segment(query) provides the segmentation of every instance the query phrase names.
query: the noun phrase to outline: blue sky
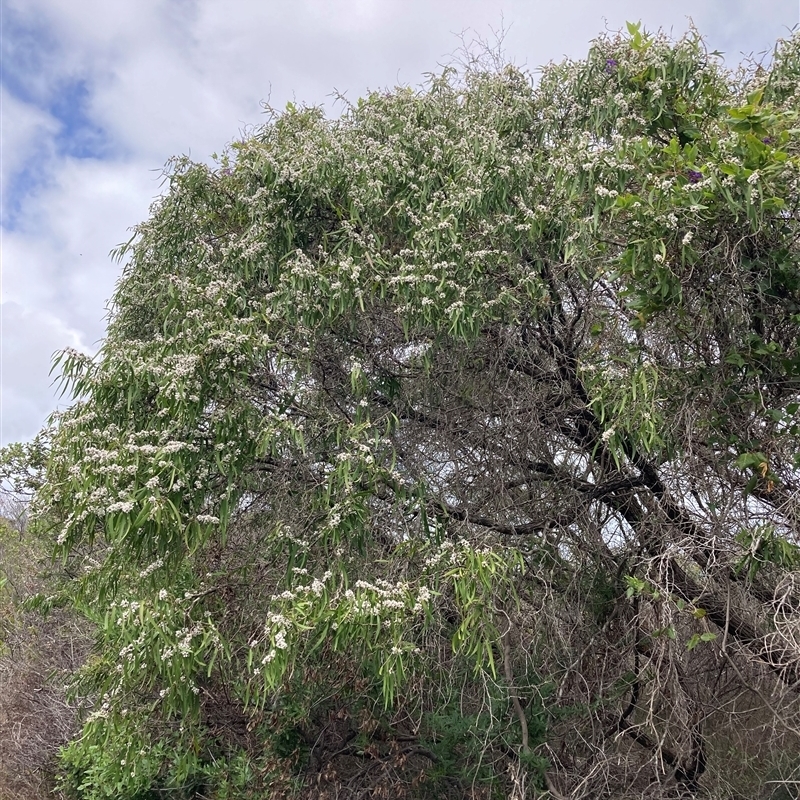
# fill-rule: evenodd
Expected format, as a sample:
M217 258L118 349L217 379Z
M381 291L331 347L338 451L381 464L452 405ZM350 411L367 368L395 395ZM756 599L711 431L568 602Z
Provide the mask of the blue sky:
M800 0L560 0L556 3L539 0L65 0L0 0L0 179L0 256L2 260L2 341L0 387L0 442L31 438L58 402L49 373L52 352L68 346L94 353L104 333L107 301L122 268L107 255L147 213L161 186L161 168L170 156L185 153L202 161L263 119L263 101L281 109L288 100L324 105L335 114L331 93L337 89L353 100L370 88L422 82L424 74L451 59L463 39L493 39L493 32L505 28L504 50L509 60L532 69L552 59L585 55L591 39L605 28L618 29L628 20L642 19L648 29L663 27L680 36L691 16L712 49L724 50L729 64L738 64L742 54L766 52L800 20Z

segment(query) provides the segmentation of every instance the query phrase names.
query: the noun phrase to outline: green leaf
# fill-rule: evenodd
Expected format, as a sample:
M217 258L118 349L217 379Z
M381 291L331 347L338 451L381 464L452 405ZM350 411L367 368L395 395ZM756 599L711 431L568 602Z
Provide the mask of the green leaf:
M626 25L629 34L632 37L639 33L641 26L641 22L633 23L627 20Z

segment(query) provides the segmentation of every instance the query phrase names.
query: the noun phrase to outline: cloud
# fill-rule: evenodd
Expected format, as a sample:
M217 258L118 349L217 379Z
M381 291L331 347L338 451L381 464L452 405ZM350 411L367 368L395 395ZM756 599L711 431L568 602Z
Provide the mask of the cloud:
M67 346L94 351L105 329L106 305L119 274L119 265L110 260L109 251L130 236L130 226L145 218L150 204L160 191L160 172L148 170L143 163L124 164L85 159L68 158L59 160L50 175L48 185L23 198L15 229L2 231L3 264L2 379L0 402L2 409L2 443L32 436L56 403L48 379L52 352Z
M18 210L12 198L18 198L19 194L14 190L19 180L30 184L41 171L41 166L52 158L51 143L59 124L50 114L30 103L26 103L13 95L4 86L0 86L0 107L3 119L0 165L0 215L6 225L15 217Z
M795 0L728 0L724 4L709 2L697 4L697 9L691 13L701 33L710 32L711 46L725 52L727 66L734 67L741 62L743 55L757 55L771 52L778 38L785 38L800 21L800 7Z
M2 366L2 380L0 384L0 443L5 444L30 438L36 434L42 422L59 404L58 390L48 372L52 357L56 351L69 347L89 352L82 339L81 332L66 326L57 316L34 309L27 309L14 302L3 302L0 308L0 362Z
M146 170L141 163L125 164L69 158L60 161L47 187L24 199L21 214L22 221L15 229L3 233L4 262L12 268L4 270L3 296L28 308L40 308L59 317L70 327L85 331L92 338L100 338L103 327L104 306L112 291L120 268L109 257L110 250L130 236L129 226L146 216L149 205L160 190L160 173Z
M13 304L3 325L23 326L27 334L9 333L21 355L13 357L38 379L34 380L15 367L3 375L4 433L35 430L54 401L47 387L50 351L77 338L92 348L104 330L105 305L121 268L108 258L109 249L129 237L128 229L146 217L149 204L159 192L159 170L170 156L185 153L204 162L246 128L263 123L263 100L280 109L288 100L324 105L330 114L339 111L331 95L335 88L354 100L367 91L401 83L419 85L424 74L453 59L463 33L467 43L477 35L492 41L492 29L506 28L505 53L509 60L532 67L563 56L580 57L605 25L614 30L642 17L648 30L663 26L680 36L692 16L712 48L726 50L737 64L740 52L763 51L797 21L797 0L674 0L670 4L629 0L563 0L557 3L514 0L246 0L3 0L2 59L2 221L3 299Z

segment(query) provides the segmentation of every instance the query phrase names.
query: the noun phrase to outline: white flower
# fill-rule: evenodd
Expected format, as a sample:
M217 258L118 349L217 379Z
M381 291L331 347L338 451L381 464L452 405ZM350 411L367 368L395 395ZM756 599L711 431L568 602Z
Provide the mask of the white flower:
M604 431L601 438L604 443L608 443L615 433L615 428L612 426Z
M164 562L162 558L159 558L146 567L146 568L139 573L139 578L145 578L149 576L153 572L163 566Z
M120 511L124 513L129 513L133 509L134 505L133 501L119 501L121 502L116 502L110 505L106 508L106 513L109 514L114 513Z
M595 191L599 196L614 198L618 196L618 192L615 190L610 190L603 186L599 185L595 187Z
M684 246L688 246L691 242L693 238L693 232L691 231L687 231L682 240L682 245Z

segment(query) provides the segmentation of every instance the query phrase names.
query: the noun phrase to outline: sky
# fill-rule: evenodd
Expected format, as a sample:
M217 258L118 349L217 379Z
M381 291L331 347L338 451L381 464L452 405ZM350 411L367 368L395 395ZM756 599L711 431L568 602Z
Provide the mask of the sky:
M265 121L264 104L280 110L289 102L323 106L330 115L339 113L334 91L355 100L369 89L421 84L427 74L454 60L463 42L496 42L501 32L506 59L532 70L549 61L585 56L591 40L605 29L618 30L628 20L681 35L693 19L711 49L723 51L728 65L738 64L744 55L766 53L800 21L800 0L372 0L0 0L0 311L0 445L32 438L60 402L49 367L54 352L68 346L94 354L104 335L108 303L122 267L108 255L147 214L162 189L162 167L171 156L186 154L201 162Z

